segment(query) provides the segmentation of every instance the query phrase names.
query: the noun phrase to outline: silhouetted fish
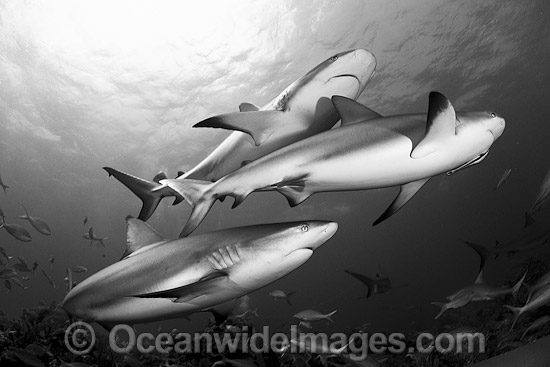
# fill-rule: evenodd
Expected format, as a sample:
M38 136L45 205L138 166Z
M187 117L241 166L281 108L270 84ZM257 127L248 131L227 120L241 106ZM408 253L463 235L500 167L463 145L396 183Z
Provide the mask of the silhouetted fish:
M290 298L291 295L295 293L295 291L288 293L288 294L281 290L274 290L270 292L269 291L269 295L275 299L273 300L276 300L285 299L289 305L291 305Z
M8 294L11 291L12 287L9 279L5 279L7 280L4 280L4 284L5 288L8 290Z
M13 257L8 255L6 251L3 247L0 247L0 254L9 262Z
M17 274L18 273L14 270L9 268L5 268L5 269L0 270L0 279L9 279L15 277Z
M550 169L545 176L540 186L538 194L535 202L528 212L529 214L533 214L546 208L550 200Z
M11 224L7 223L4 221L0 226L1 227L5 228L8 233L13 237L18 240L24 242L30 242L32 239L28 231L23 227L17 224Z
M3 183L1 176L0 177L0 188L1 186L4 192L5 195L5 193L7 188L8 190L9 186Z
M83 273L87 272L88 269L86 267L82 266L74 266L71 270L76 273Z
M42 272L44 276L48 281L50 285L54 288L56 287L55 284L55 283L52 278L51 278L49 274L48 275L44 269L41 269Z
M509 177L511 173L512 169L510 168L505 171L499 180L497 184L493 189L494 190L498 190L501 186L505 184Z
M45 235L49 235L51 234L51 230L49 226L46 221L40 218L31 216L28 212L25 206L21 205L25 212L25 214L24 215L20 215L19 218L28 220L32 226L33 227L40 233L41 233Z

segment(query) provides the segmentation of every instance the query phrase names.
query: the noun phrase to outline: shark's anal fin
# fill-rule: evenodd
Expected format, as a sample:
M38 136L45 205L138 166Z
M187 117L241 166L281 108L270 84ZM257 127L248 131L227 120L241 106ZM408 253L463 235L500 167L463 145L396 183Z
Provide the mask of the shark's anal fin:
M155 243L159 242L164 241L164 238L154 229L144 222L130 216L126 218L127 226L127 246L122 258L124 258L141 248L149 245Z
M352 99L345 97L336 95L332 97L332 102L334 106L340 115L341 119L341 125L344 126L375 119L380 118L383 116L361 104Z
M436 92L431 92L429 96L429 106L427 118L426 132L425 136L413 150L411 153L411 158L415 159L423 157L439 149L444 146L448 138L455 135L456 115L454 108L449 100L443 94Z
M240 131L250 135L253 139L256 146L260 145L269 139L269 138L277 129L284 128L285 120L285 113L281 111L276 111L270 110L268 111L255 111L243 113L242 112L230 113L214 116L197 123L192 127L202 127L219 128Z
M374 226L380 223L391 216L407 203L422 187L430 178L430 177L405 184L400 187L400 192L394 200L386 210L372 225Z
M173 303L184 303L189 302L196 298L207 294L213 291L217 287L221 287L220 282L228 281L228 274L224 271L219 270L208 274L194 283L189 284L179 287L162 291L148 293L136 295L132 297L145 298L174 298Z
M239 105L239 111L242 112L252 112L260 110L260 107L254 104L246 102L244 102Z

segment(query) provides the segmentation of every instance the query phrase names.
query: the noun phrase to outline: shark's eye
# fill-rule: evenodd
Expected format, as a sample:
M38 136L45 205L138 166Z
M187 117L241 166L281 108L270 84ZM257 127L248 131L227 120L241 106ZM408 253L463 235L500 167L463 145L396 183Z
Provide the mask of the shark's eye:
M305 224L301 224L301 231L303 232L307 232L309 229L309 225L304 223Z
M338 60L338 55L336 55L332 57L329 59L333 62L337 60Z
M493 111L491 114L492 119L493 118L497 117L496 116L496 115Z

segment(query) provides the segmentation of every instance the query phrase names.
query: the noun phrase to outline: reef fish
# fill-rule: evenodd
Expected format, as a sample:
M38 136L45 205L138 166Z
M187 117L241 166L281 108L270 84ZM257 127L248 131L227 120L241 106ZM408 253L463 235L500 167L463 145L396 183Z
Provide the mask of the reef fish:
M294 317L301 321L308 322L312 322L316 321L325 320L329 321L333 324L332 316L338 311L336 310L335 310L327 314L323 314L315 310L303 310L294 315Z
M17 217L28 220L32 227L36 229L39 233L46 235L51 235L51 230L49 226L45 220L40 218L31 216L28 212L24 205L21 205L26 213Z

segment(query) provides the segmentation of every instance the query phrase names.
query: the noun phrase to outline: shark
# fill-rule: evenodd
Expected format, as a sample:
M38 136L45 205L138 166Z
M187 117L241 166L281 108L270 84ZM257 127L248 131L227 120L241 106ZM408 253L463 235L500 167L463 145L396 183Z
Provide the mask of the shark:
M440 92L430 92L428 114L397 115L385 117L349 98L338 96L332 98L334 106L341 116L341 127L323 132L289 145L256 160L214 182L186 179L169 179L159 180L162 185L171 187L189 202L192 207L191 214L179 236L187 236L195 230L205 217L216 200L231 196L235 198L233 209L239 205L254 191L275 190L286 197L291 207L298 205L317 192L362 190L400 186L400 192L389 207L373 224L376 225L388 218L405 205L424 184L433 176L443 173L451 174L480 162L487 156L489 149L505 130L505 120L493 112L476 112L456 113L450 101Z
M197 123L193 127L212 128L225 128L231 125L235 130L205 158L188 172L179 172L177 179L195 179L207 181L214 181L267 154L287 145L331 128L341 119L329 99L334 95L341 95L357 99L375 73L376 59L372 53L363 49L354 49L333 55L292 83L273 99L262 107L249 103L242 103L239 107L240 112L229 113L213 116ZM177 192L158 183L167 176L161 172L151 181L108 167L103 167L108 173L130 189L143 203L138 218L142 220L148 220L164 197L175 196L174 205L179 203L184 199Z
M119 323L141 323L179 317L204 310L242 296L276 281L305 263L317 248L330 239L338 229L337 222L315 221L265 224L227 229L168 241L146 223L130 216L127 220L127 247L122 259L79 283L68 293L62 303L62 307L68 314L81 319L98 322L106 327Z
M364 297L368 299L371 295L376 294L382 294L387 292L392 289L391 280L387 277L377 277L377 279L373 279L365 275L347 270L343 270L348 274L359 280L361 282L367 287L367 293Z

